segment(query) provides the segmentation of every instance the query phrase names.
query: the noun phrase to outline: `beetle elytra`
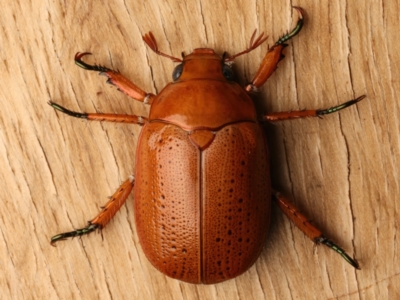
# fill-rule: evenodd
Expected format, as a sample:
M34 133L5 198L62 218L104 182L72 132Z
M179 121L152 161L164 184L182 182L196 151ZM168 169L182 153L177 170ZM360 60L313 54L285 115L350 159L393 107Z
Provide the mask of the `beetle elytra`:
M270 219L270 200L274 199L285 214L314 242L324 244L338 253L355 268L359 268L357 261L328 239L286 198L270 187L269 159L266 138L261 126L261 122L320 116L341 110L363 100L363 96L328 109L293 111L266 114L259 120L249 93L262 86L275 70L278 63L283 57L282 53L287 41L299 33L303 25L303 12L301 8L295 7L299 14L297 24L291 32L283 36L269 49L252 81L244 88L234 81L229 62L238 56L250 52L266 40L262 34L256 38L254 32L248 49L233 56L219 55L209 48L198 48L181 59L160 52L152 32L147 33L142 39L154 52L179 63L173 73L173 80L157 95L145 92L118 72L102 66L86 64L82 59L87 53L76 53L75 60L77 65L87 70L97 71L108 77L107 81L129 96L151 106L149 117L117 114L83 113L71 111L53 102L49 103L54 109L74 117L92 120L135 124L143 126L139 139L136 154L135 174L129 177L114 194L97 216L84 228L56 235L51 240L51 244L63 239L87 234L106 225L134 189L134 208L136 228L142 248L148 259L158 270L171 277L191 283L213 284L236 277L251 267L258 257L266 240Z

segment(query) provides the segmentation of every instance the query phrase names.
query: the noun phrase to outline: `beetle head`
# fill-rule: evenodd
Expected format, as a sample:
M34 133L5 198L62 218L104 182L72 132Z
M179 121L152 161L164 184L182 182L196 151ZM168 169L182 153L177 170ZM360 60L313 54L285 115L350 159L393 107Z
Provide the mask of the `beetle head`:
M225 81L231 81L235 78L229 64L224 62L232 61L233 57L226 58L216 54L213 49L207 48L197 48L189 55L183 57L183 60L164 53L158 50L157 43L151 31L143 36L144 41L156 54L169 58L175 62L181 62L175 68L172 75L174 81L176 82L185 80L198 79L220 80ZM237 54L235 57L242 54Z
M195 79L208 79L212 80L233 81L233 73L229 65L225 63L223 58L219 55L215 53L213 49L207 48L197 48L190 54L184 57L182 63L175 67L173 74L173 80L177 82L186 80Z

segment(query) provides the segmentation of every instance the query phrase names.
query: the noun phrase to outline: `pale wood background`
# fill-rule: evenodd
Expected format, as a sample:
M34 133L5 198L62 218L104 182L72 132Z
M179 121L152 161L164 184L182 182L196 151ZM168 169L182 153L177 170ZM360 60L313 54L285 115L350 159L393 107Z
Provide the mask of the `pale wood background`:
M400 299L399 202L400 125L399 92L400 43L398 34L400 1L364 1L362 6L355 1L324 1L320 4L313 0L285 1L94 1L88 4L83 1L19 1L3 0L1 4L0 61L0 178L1 182L0 237L0 286L2 299L386 299ZM356 106L322 119L309 119L268 125L274 184L285 193L333 239L358 258L363 271L356 271L329 249L317 248L274 207L270 234L264 250L255 265L242 276L219 285L197 286L170 279L156 271L145 258L135 233L132 196L103 233L104 239L98 234L60 243L55 249L48 243L51 235L81 226L98 212L98 208L134 170L135 149L140 128L134 125L90 123L56 113L46 102L51 99L73 110L124 113L146 115L149 110L104 83L104 78L75 67L72 56L78 51L91 51L95 55L89 60L118 69L147 91L157 93L169 81L174 64L169 60L155 55L142 42L141 35L152 30L162 50L175 56L206 46L233 54L245 48L254 29L268 32L270 45L284 32L293 26L297 16L290 5L301 5L307 12L306 26L285 51L286 58L255 100L260 110L277 111L293 109L329 107L365 93L368 98ZM241 77L250 80L268 47L267 43L252 53L236 60L236 68Z

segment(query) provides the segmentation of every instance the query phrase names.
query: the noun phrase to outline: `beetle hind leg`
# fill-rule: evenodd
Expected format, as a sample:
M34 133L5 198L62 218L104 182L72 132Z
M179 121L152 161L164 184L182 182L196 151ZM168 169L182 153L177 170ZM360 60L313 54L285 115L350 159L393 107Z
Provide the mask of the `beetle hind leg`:
M72 231L59 234L52 237L50 242L53 247L57 241L63 240L71 237L75 237L80 236L91 233L97 229L103 229L109 221L113 218L116 213L125 202L131 192L134 185L134 177L130 176L118 189L111 197L109 201L105 205L102 209L100 213L93 219L89 221L87 226L83 228Z
M356 259L349 256L345 251L330 240L326 238L320 230L313 224L285 197L280 193L276 191L273 191L273 198L277 203L279 207L290 220L306 235L314 242L317 244L323 244L333 250L339 254L351 265L356 269L360 269L359 265Z
M81 53L77 52L74 58L76 65L86 70L100 72L100 75L104 75L108 78L107 83L111 84L117 87L121 91L127 95L134 99L145 103L146 104L151 104L152 100L154 99L155 95L150 93L147 93L141 89L128 79L119 72L100 65L91 65L83 61L81 57L92 54L88 52Z

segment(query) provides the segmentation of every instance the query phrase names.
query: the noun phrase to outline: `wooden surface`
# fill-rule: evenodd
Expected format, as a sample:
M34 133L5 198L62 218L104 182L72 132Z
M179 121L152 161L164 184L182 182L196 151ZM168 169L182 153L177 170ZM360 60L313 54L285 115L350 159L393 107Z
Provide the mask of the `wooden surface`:
M360 5L353 1L323 1L323 5L311 0L287 1L87 1L24 1L3 0L0 39L0 177L1 183L0 238L0 286L2 299L331 299L400 299L399 205L400 124L399 96L400 41L398 37L400 1L365 1ZM274 207L269 238L259 259L249 271L237 278L218 285L197 286L170 279L156 271L145 258L135 233L132 196L103 233L59 243L56 249L50 246L49 239L54 234L82 226L98 212L99 208L122 182L134 171L135 149L140 128L134 125L88 122L57 113L46 104L50 99L74 110L146 115L149 108L126 97L94 73L86 72L74 65L73 56L78 51L91 51L94 55L87 61L106 65L119 70L146 91L158 93L170 79L174 63L153 53L142 42L141 35L152 30L162 51L177 56L183 51L187 54L197 47L209 47L234 54L246 48L253 30L267 31L270 45L283 33L294 25L298 15L290 8L291 4L301 6L308 12L305 27L285 51L286 58L255 99L259 111L278 111L294 109L329 107L366 93L367 98L356 106L322 119L307 119L268 125L274 186L284 192L334 240L359 259L362 270L356 271L331 250L315 246ZM236 60L236 70L243 81L250 80L268 47L267 42L261 48Z

